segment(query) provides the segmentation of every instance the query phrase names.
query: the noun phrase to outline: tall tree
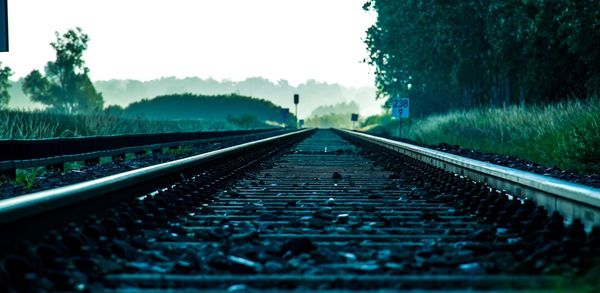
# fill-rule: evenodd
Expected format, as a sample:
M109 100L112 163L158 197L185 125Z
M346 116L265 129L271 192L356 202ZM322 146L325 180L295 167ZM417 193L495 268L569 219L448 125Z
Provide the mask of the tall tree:
M375 67L377 88L381 96L389 97L409 95L415 112L425 114L444 111L450 108L462 108L483 105L499 106L514 103L539 103L575 97L583 98L597 94L600 90L600 24L600 2L591 0L571 1L510 0L498 1L464 0L372 0L363 5L365 9L377 12L377 21L367 32L366 44L369 51L369 63Z
M10 95L8 91L11 85L9 81L9 77L12 75L12 71L10 67L6 66L2 66L2 64L0 61L0 109L1 109L7 106L10 99Z
M29 75L25 77L22 88L24 92L31 97L32 101L39 102L49 106L49 110L64 113L80 113L101 110L103 106L103 97L94 87L89 77L89 68L87 68L83 59L83 54L88 46L89 36L82 31L80 27L68 31L62 35L56 34L56 41L50 44L56 52L56 57L54 61L48 62L45 68L45 76L37 70L32 71Z

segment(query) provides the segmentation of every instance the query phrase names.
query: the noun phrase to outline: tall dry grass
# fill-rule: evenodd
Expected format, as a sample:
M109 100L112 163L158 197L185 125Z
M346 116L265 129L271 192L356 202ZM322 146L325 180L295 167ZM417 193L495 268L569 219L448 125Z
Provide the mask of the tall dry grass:
M600 97L586 100L570 101L551 105L526 107L514 106L503 108L483 108L464 111L456 111L405 122L403 126L403 137L427 144L447 143L487 152L510 155L531 161L564 169L590 173L600 172ZM373 130L390 135L397 134L398 122L389 120ZM380 121L387 121L384 116Z
M232 121L205 121L201 120L187 121L152 121L140 119L128 119L103 113L84 115L71 115L55 114L42 111L28 111L0 110L0 139L32 139L62 137L94 136L101 135L134 134L162 133L167 132L206 131L216 131L236 129L244 129L243 125L238 125Z

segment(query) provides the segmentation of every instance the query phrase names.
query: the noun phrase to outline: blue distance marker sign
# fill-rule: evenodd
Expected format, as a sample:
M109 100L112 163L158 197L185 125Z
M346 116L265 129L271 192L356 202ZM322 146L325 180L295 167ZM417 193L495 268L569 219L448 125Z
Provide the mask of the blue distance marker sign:
M409 98L395 98L392 102L392 117L395 118L409 118L409 104L410 106Z
M0 52L8 52L8 20L7 1L9 0L0 0Z

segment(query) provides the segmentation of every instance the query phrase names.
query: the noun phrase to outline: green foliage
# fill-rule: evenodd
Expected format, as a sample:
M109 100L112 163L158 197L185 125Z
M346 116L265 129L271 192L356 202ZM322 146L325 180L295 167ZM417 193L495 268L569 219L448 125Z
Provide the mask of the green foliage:
M430 116L426 118L409 121L403 124L403 137L427 144L447 143L492 153L511 155L542 164L559 166L560 168L585 172L600 172L600 98L589 99L557 103L549 106L532 106L528 107L512 106L504 109L492 108L480 108ZM378 134L397 135L398 120L388 120L388 122L378 126L364 124L364 128Z
M69 171L82 169L85 165L85 161L75 161L73 162L64 162L63 164L64 172L69 172Z
M228 116L226 120L233 125L240 127L238 128L247 129L251 129L260 128L265 126L264 122L259 121L255 116L249 115L245 115L238 117L232 116Z
M312 111L311 116L319 116L329 114L336 114L359 113L359 105L354 101L349 102L343 102L332 105L319 106L319 107Z
M46 167L33 167L35 168L19 169L16 170L16 176L13 182L21 186L25 189L32 189L34 186L37 178L47 173ZM85 165L82 161L80 162L64 162L64 172L69 172L69 171L81 169Z
M123 115L124 111L123 107L116 105L110 105L104 109L104 112L109 115L115 116L119 116Z
M209 96L189 94L174 94L172 95L160 96L150 100L144 100L130 104L123 112L123 117L141 117L151 120L227 120L234 124L257 125L266 121L270 121L282 123L283 117L281 114L281 108L268 101L234 94ZM293 115L289 115L288 126L294 118Z
M475 0L453 1L416 0L407 1L385 0L371 0L364 5L365 9L377 12L377 23L368 30L365 42L369 51L369 63L375 66L378 92L381 97L411 96L411 111L418 116L480 106L500 106L558 101L568 97L588 97L600 91L600 27L600 1L479 1Z
M386 125L392 123L392 117L388 114L378 114L380 115L375 115L369 116L361 120L360 119L359 127L363 129L364 130L368 130L374 127L376 127L380 125Z
M293 94L300 93L300 100L299 111L305 116L311 112L325 101L329 104L334 104L349 100L354 100L359 104L361 109L373 112L377 110L379 106L372 101L376 91L371 87L349 87L310 80L295 86L284 80L274 82L264 78L256 77L251 77L241 81L217 80L210 78L204 79L196 77L181 78L167 77L158 79L146 81L130 80L116 80L98 81L94 83L97 89L103 93L108 104L117 104L124 107L128 104L138 101L143 98L150 98L175 93L200 93L206 95L226 95L230 93L239 93L246 96L260 97L268 100L278 105L291 105Z
M41 103L45 105L49 106L49 110L60 113L86 113L101 110L103 106L103 97L95 88L88 75L90 70L85 66L83 58L83 52L87 49L89 38L80 28L73 30L69 30L61 36L56 32L56 41L50 44L56 52L56 57L54 61L48 62L45 68L45 76L37 70L32 71L23 81L22 89L25 94L30 96L32 101Z
M51 113L44 111L25 112L21 111L0 110L0 139L28 139L106 135L162 133L167 132L214 131L245 129L241 126L224 120L206 121L195 120L163 121L151 121L140 119L131 119L100 112L89 114L68 115ZM258 128L264 128L268 125L262 124Z
M194 150L193 149L191 146L182 146L175 149L168 149L167 148L166 153L176 155L187 155L192 154Z
M6 66L2 66L2 64L0 61L0 109L1 109L7 106L10 99L10 96L8 91L11 86L11 84L8 78L12 75L12 71L10 67Z
M15 182L17 185L21 185L24 189L30 189L34 186L36 178L41 175L45 173L45 168L43 167L35 167L37 168L22 169L18 169L16 175Z
M345 128L350 129L352 128L351 113L329 113L331 114L326 114L318 116L311 116L305 120L305 127L310 128Z
M343 102L332 105L321 106L317 107L305 121L305 127L313 128L352 128L353 126L351 119L351 113L359 113L359 108L356 102L352 101L350 102Z

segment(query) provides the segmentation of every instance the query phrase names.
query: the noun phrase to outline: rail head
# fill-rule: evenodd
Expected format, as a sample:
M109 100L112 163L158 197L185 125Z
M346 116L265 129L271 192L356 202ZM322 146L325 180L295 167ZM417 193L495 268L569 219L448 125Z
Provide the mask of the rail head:
M150 150L154 150L221 140L242 136L263 134L273 132L285 131L289 128L267 128L269 129L199 132L183 132L148 134L117 135L38 139L0 140L0 175L16 178L16 169L46 166L59 167L64 163L78 161L89 161L92 165L102 156L122 156L128 153L141 153Z
M569 220L578 218L588 225L600 225L600 189L533 173L489 163L430 149L354 131L338 129L343 133L359 139L365 140L412 157L424 162L489 185L499 190L503 190L512 195L521 198L530 198L549 209L560 211Z
M227 156L235 154L252 148L271 143L276 143L282 139L288 139L305 134L313 129L304 129L233 146L173 161L163 163L129 171L72 185L42 191L6 199L0 201L0 225L14 222L52 210L60 208L105 195L109 193L151 180L167 174L177 173L192 167Z

